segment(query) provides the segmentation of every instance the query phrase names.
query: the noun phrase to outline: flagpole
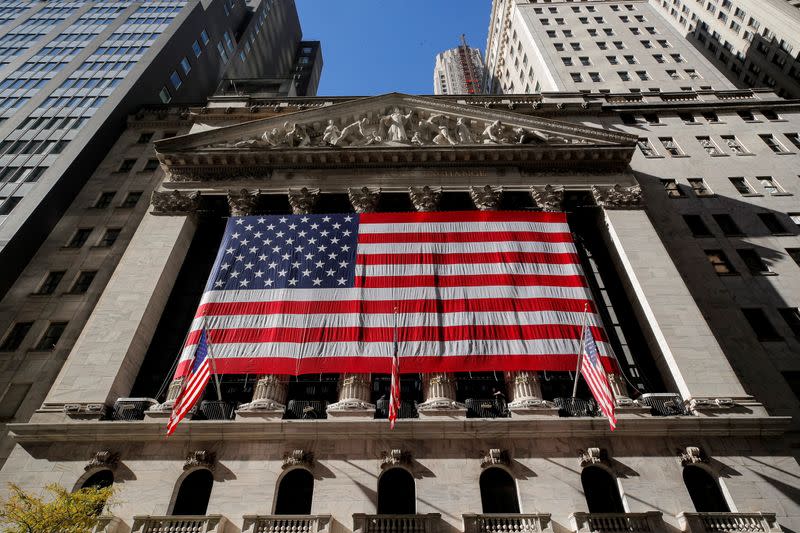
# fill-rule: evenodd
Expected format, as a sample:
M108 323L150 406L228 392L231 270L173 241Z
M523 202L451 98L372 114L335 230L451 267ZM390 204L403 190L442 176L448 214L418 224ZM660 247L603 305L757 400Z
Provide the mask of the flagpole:
M585 304L583 316L582 321L581 333L579 343L579 352L577 364L576 369L576 374L573 387L572 398L576 397L578 382L580 375L580 370L583 356L584 348L584 342L586 323L586 318L588 310L588 304L589 303Z
M210 338L207 327L204 324L203 328L205 332L207 345L208 355L211 364L216 386L217 392L218 401L222 402L221 388L217 371L216 366L215 359L212 354Z

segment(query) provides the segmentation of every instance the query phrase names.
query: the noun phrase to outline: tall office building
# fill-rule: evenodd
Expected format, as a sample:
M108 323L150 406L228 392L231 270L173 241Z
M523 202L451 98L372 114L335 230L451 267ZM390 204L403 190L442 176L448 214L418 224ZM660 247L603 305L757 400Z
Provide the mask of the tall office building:
M434 94L482 94L485 75L485 69L480 49L468 47L464 34L462 37L461 46L437 54L433 77Z
M650 0L655 9L739 87L764 87L772 89L780 96L791 98L800 98L800 9L800 2L789 0L734 0L701 2Z
M121 132L127 117L144 104L198 102L212 93L227 70L232 78L260 75L266 67L290 77L301 35L293 0L266 0L248 3L241 0L75 1L55 2L3 2L0 11L0 129L0 295L7 290Z
M735 86L691 45L644 0L571 2L522 2L515 0L495 0L492 5L492 14L486 50L487 92L498 94L527 94L546 91L668 91L714 89L731 89Z

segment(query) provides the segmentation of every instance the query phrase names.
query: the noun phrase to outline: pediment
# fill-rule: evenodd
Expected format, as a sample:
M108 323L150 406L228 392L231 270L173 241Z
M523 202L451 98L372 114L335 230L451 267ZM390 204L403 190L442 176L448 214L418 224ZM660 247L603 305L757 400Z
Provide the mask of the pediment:
M313 166L321 165L453 161L466 157L472 161L558 159L610 159L628 162L637 138L628 134L552 119L466 105L439 98L391 93L380 96L362 98L195 133L158 142L156 148L162 161L174 177L193 172L191 167L229 165L250 167Z

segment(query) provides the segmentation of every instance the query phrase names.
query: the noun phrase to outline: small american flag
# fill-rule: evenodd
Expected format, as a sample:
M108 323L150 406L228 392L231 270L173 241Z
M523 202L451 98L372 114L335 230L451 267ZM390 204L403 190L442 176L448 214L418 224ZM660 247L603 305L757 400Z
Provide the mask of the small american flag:
M397 349L397 327L396 322L397 310L395 307L395 325L392 360L389 408L388 418L390 422L390 429L394 429L399 413L401 404L400 403L400 384L399 359Z
M208 355L208 338L207 331L204 327L201 331L199 341L196 348L194 361L189 375L181 392L175 402L167 427L167 435L171 435L175 430L178 424L195 404L202 395L205 388L210 379L211 372Z
M597 347L590 328L586 328L584 333L583 346L585 355L581 359L581 372L599 406L601 411L609 420L610 427L612 431L616 428L616 419L614 409L614 396L609 383L606 373L599 360Z

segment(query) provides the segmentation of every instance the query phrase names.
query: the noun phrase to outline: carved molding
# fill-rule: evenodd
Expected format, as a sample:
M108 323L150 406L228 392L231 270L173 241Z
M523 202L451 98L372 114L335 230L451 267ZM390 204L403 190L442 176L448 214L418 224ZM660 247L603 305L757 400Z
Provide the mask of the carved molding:
M311 189L304 187L298 190L296 189L289 189L288 194L288 199L294 214L309 214L313 212L320 195L320 190L315 188Z
M486 185L482 187L476 186L470 187L470 196L477 209L484 211L491 210L495 210L499 209L502 198L503 190L501 186L496 186Z
M644 201L640 185L626 186L622 186L616 183L614 186L601 188L593 186L591 190L594 198L597 205L606 209L644 209Z
M170 191L153 191L151 196L152 214L164 216L175 215L186 215L194 213L198 211L200 200L200 193L196 191L190 192L183 192L176 190Z
M374 187L366 187L366 186L359 189L351 188L348 189L348 194L349 200L356 213L368 213L376 211L380 199L381 189Z
M424 212L437 211L440 200L441 200L442 188L440 187L431 187L426 185L422 187L409 187L409 193L411 201L415 209L420 212Z
M184 470L186 470L197 467L202 467L211 470L215 469L216 460L216 456L214 452L203 450L196 450L189 453L184 464Z
M84 468L86 471L97 468L115 470L119 464L120 454L109 450L102 450L94 453Z
M251 191L246 189L242 189L239 191L228 191L227 196L228 203L230 208L230 212L232 216L246 216L254 214L255 212L258 200L260 194L260 190Z
M683 466L695 464L709 463L709 459L700 447L689 446L677 452Z
M403 465L409 467L412 463L412 457L410 452L399 449L393 449L386 452L382 452L381 459L381 469Z
M548 184L543 187L531 186L531 195L537 207L543 211L551 212L556 211L561 211L564 197L564 187L555 187L549 184Z
M589 466L603 464L608 466L608 457L605 449L593 447L585 450L580 450L578 458L579 458L580 467L583 468Z
M509 451L496 448L495 449L491 449L482 457L480 462L481 468L485 468L496 465L504 465L508 466L510 463L510 456Z
M314 456L313 452L309 452L302 449L295 449L285 455L283 461L282 468L286 469L290 467L299 466L305 467L309 469L313 468L314 464Z

